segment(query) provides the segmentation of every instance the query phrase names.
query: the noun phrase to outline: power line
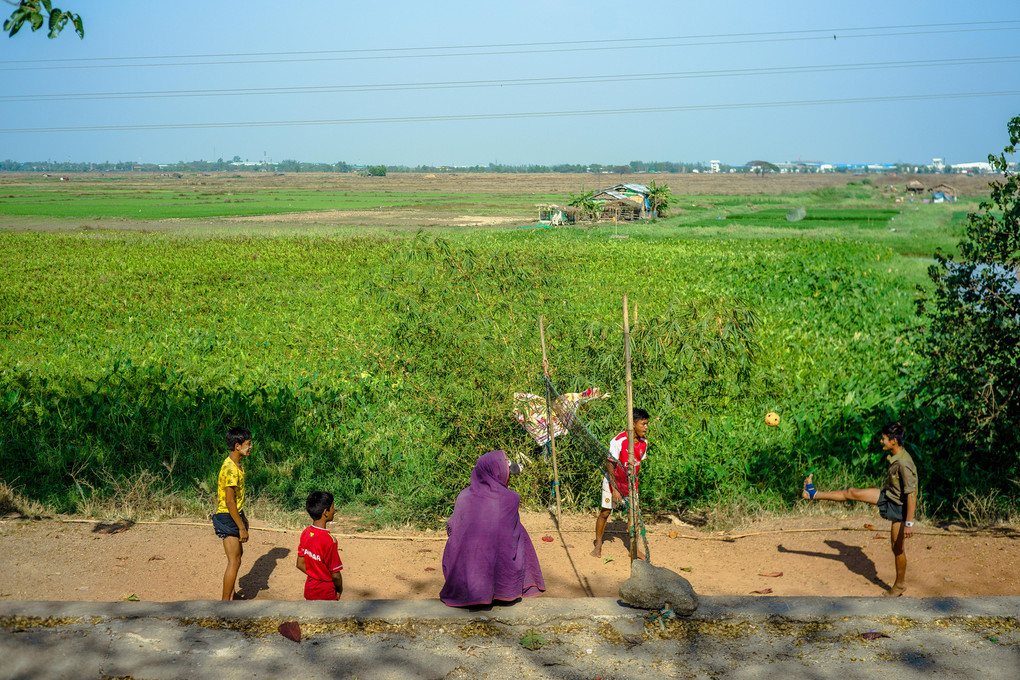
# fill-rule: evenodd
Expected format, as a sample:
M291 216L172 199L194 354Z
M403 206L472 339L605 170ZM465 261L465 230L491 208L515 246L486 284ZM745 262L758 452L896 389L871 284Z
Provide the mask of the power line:
M583 84L746 76L773 75L828 72L1000 64L1020 62L1020 56L1006 56L909 61L866 62L862 63L675 72L636 74L621 74L490 80L446 81L411 83L400 83L257 88L78 93L61 93L30 95L0 95L0 103L134 99L227 96L252 96L419 90Z
M522 49L496 49L500 45L482 46L488 51L491 47L496 51L451 52L428 54L382 54L355 56L336 56L289 58L243 59L224 61L204 61L116 64L81 64L86 59L64 60L58 61L75 61L73 65L57 65L2 67L0 71L68 70L122 68L260 64L275 63L295 63L461 57L470 56L498 56L519 54L561 53L705 46L835 40L839 37L845 40L873 37L890 37L1020 30L1020 21L984 22L985 23L1019 25L979 28L956 28L940 30L901 31L877 33L846 34L839 36L838 30L830 34L819 30L809 31L731 35L789 35L795 33L819 33L820 35L808 36L721 40L656 44L610 45L579 47L547 47L548 43L536 44L536 48ZM239 53L235 56L265 56L270 57L307 54L350 54L355 51L322 52ZM166 57L128 57L94 58L104 60L143 60L177 58L208 58L203 55ZM692 40L728 36L721 33L719 36L698 36L673 38L621 39L635 41ZM438 49L478 49L473 47L453 48L398 48L391 50L364 50L365 52L388 51L416 51ZM619 41L606 40L591 42L611 43ZM843 29L848 30L886 30L880 29ZM511 46L528 45L527 43L516 43ZM966 24L950 24L957 27Z
M48 63L94 61L211 58L229 58L259 56L293 56L319 54L346 54L392 52L471 49L488 49L516 47L540 47L548 45L548 41L485 44L430 46L332 50L257 52L161 55L157 56L99 57L33 60L34 63ZM686 36L673 36L557 41L558 45L584 45L719 38L724 38L822 33L826 39L831 35L843 32L972 26L1000 26L1006 24L1020 24L1020 20L997 20L995 21L913 24L882 26L829 28L782 31L706 34L698 34Z
M742 103L633 108L481 114L459 114L428 116L414 116L379 118L360 118L325 120L261 121L210 123L184 123L84 126L0 129L0 134L56 132L85 132L236 128L375 124L539 118L570 117L637 114L792 107L961 99L1020 96L1020 91L1000 91L996 92L951 93L854 98Z

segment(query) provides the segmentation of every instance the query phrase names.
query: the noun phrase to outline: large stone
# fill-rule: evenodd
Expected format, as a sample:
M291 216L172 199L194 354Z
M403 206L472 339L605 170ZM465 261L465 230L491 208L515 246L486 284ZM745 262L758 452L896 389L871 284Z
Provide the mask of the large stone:
M661 609L668 604L677 616L691 615L698 607L698 597L690 583L680 575L666 568L652 566L642 560L634 560L631 565L631 575L620 587L619 594L622 601L632 606L645 609Z

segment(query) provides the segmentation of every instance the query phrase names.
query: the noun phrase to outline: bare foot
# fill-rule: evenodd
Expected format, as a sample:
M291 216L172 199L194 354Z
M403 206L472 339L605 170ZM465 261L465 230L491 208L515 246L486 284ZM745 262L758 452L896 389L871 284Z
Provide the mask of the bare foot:
M602 558L602 553L601 546L596 544L594 548L589 555L596 558Z
M808 487L814 488L812 482L813 474L809 474L804 481L804 485L802 491L802 498L810 500L812 499L812 493L809 493Z
M893 585L883 596L890 597L897 597L902 596L905 590L904 586Z

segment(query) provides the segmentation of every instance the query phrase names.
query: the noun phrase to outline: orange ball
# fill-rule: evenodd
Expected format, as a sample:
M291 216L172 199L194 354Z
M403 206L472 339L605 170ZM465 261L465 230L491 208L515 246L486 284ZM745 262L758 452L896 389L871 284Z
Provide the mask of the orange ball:
M780 421L780 417L777 413L773 412L768 412L765 417L765 422L768 426L773 427L777 426Z

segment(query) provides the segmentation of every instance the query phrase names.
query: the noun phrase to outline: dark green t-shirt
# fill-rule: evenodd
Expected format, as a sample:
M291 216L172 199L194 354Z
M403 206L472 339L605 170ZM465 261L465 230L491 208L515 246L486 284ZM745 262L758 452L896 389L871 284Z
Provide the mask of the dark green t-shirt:
M915 463L905 449L899 454L886 457L889 464L886 481L883 488L889 501L900 505L904 504L906 495L910 493L917 493L918 479Z

